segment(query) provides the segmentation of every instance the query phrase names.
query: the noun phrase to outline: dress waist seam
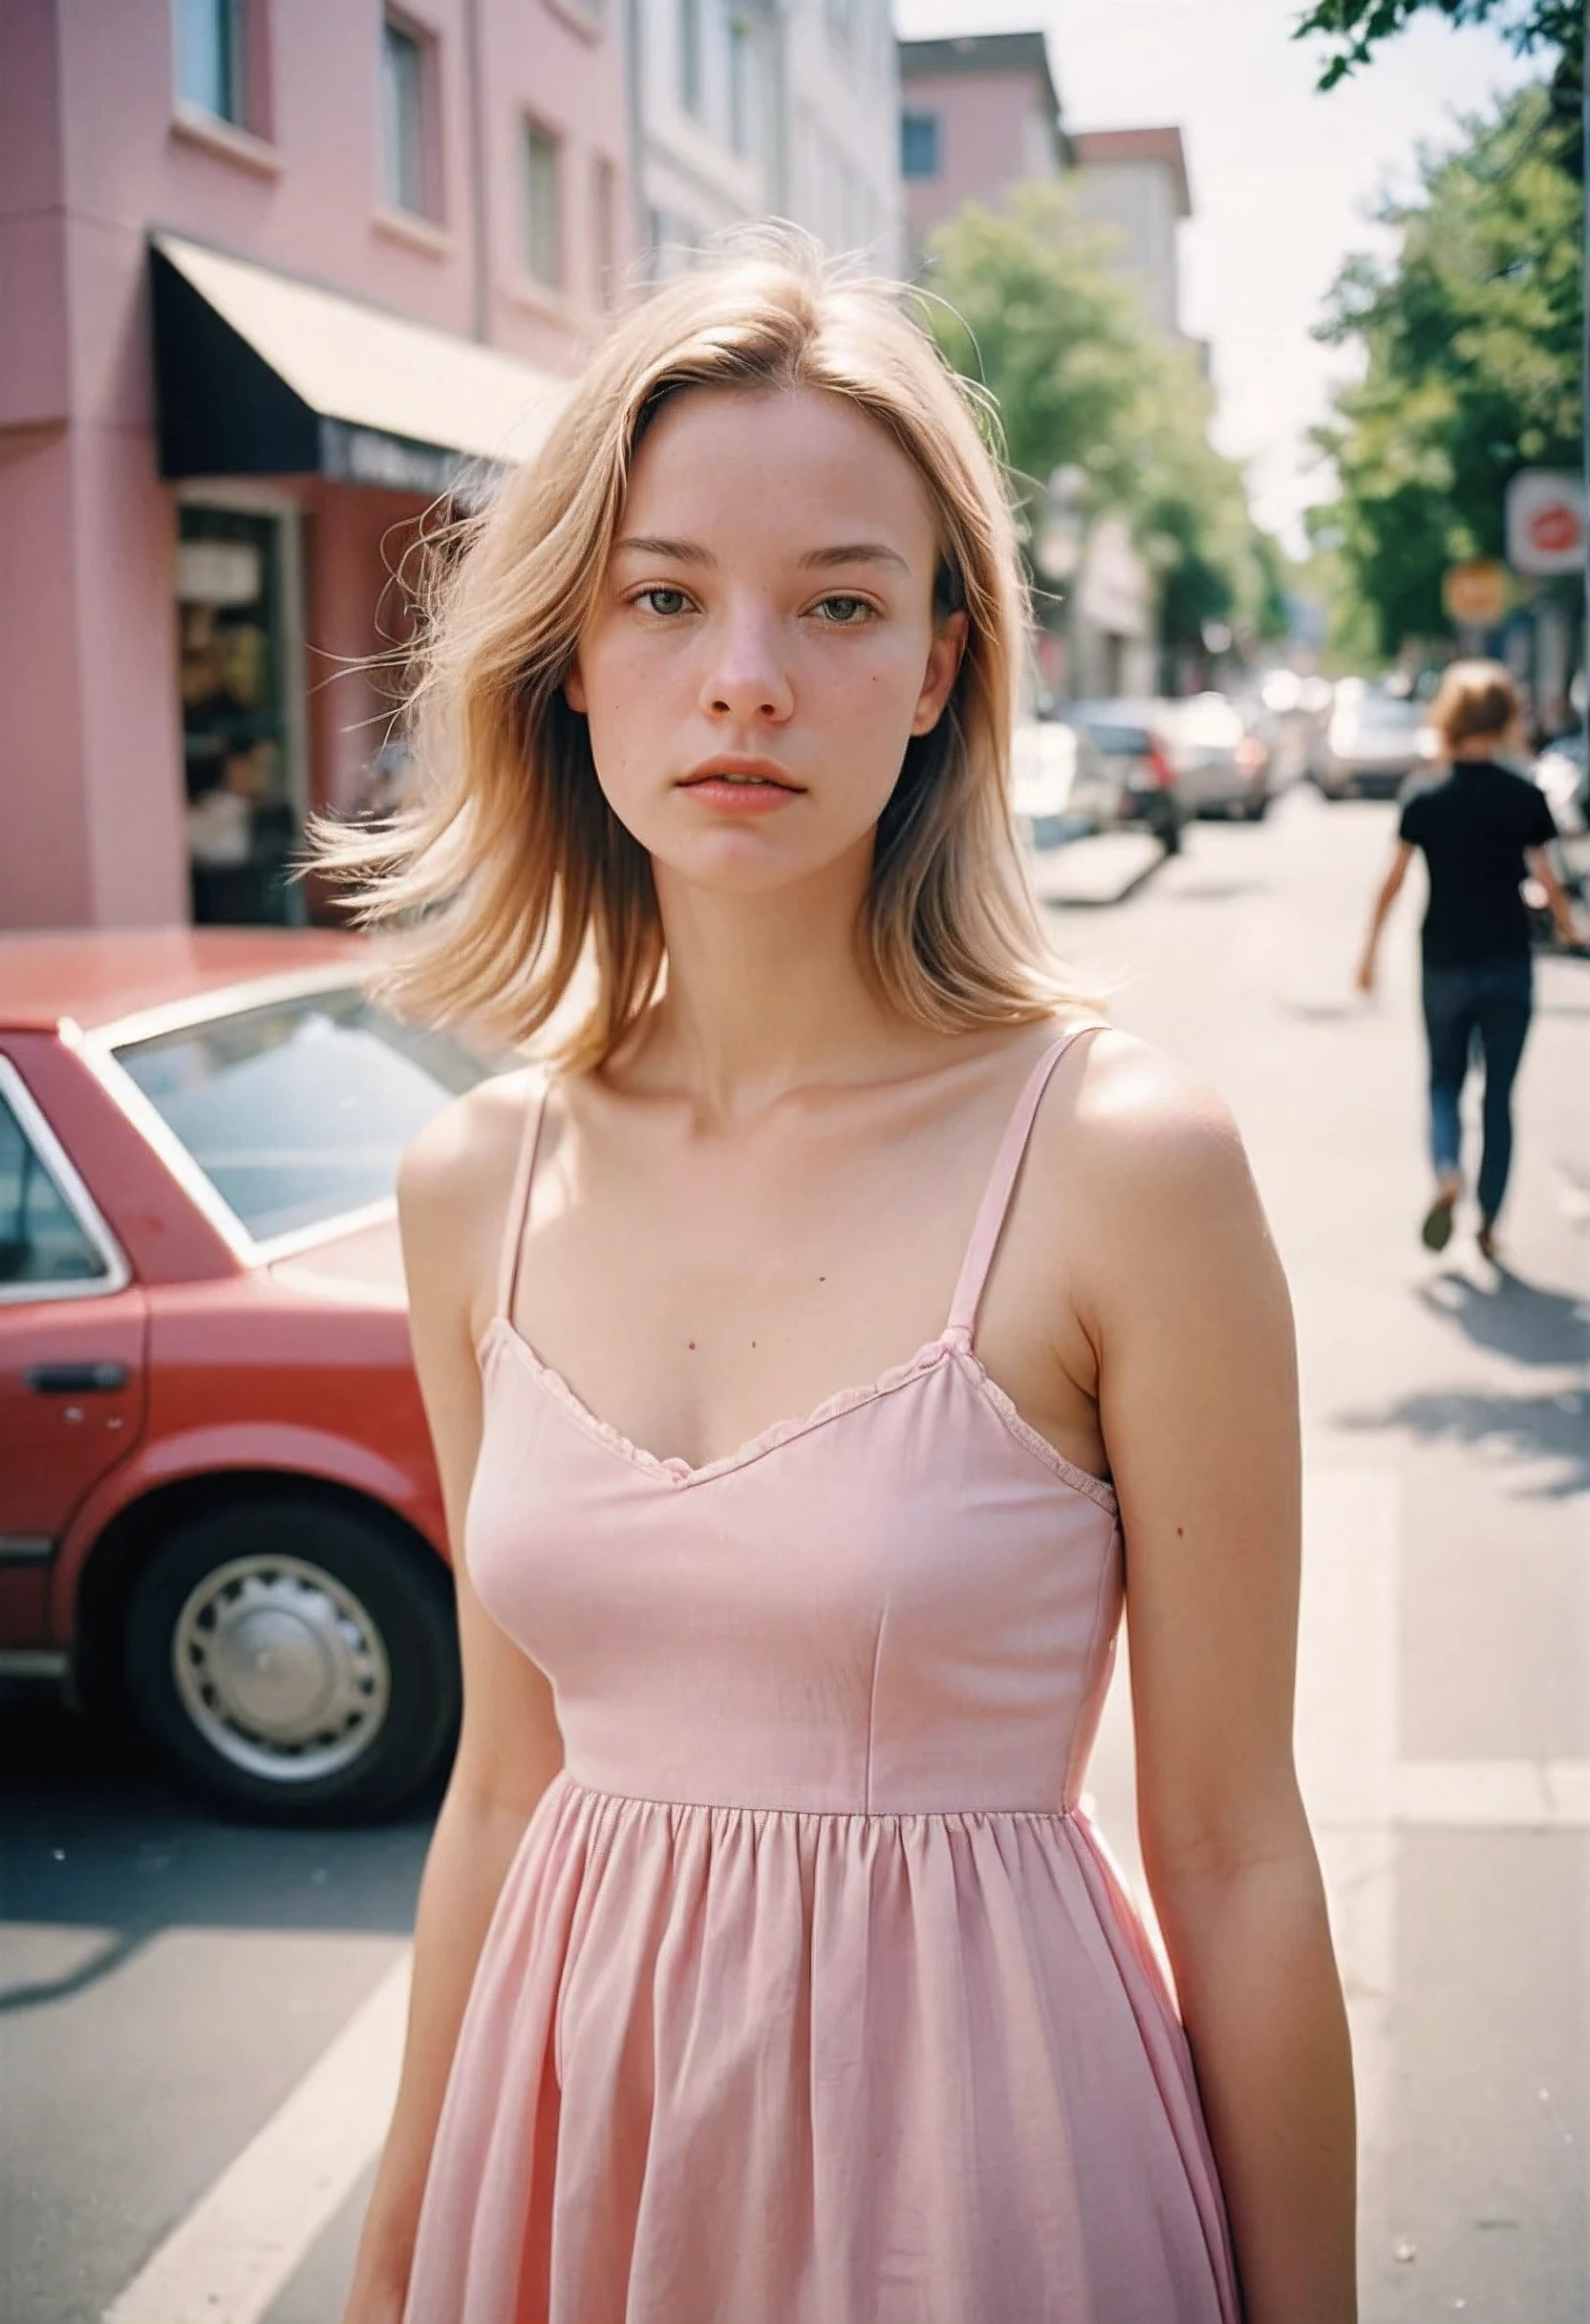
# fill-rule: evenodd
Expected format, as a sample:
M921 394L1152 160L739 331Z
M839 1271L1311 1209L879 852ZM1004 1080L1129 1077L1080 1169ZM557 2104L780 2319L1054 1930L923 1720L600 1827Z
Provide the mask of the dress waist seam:
M812 1808L780 1804L659 1797L590 1783L564 1770L561 1787L604 1805L638 1808L681 1815L705 1815L755 1822L781 1821L813 1824L849 1823L865 1826L935 1824L951 1827L1014 1823L1064 1824L1074 1820L1076 1811L1073 1807L993 1806L942 1809Z

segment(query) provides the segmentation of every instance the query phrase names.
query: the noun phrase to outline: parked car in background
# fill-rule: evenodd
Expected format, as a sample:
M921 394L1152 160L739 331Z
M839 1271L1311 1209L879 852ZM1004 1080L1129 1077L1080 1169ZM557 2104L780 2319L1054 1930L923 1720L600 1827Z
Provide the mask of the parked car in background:
M1550 805L1558 835L1551 851L1562 885L1581 923L1590 908L1590 761L1587 757L1585 729L1555 739L1534 760L1530 772ZM1533 937L1542 949L1559 949L1562 941L1542 886L1530 876L1522 890L1530 915Z
M1339 680L1317 782L1326 798L1396 797L1409 779L1432 763L1434 742L1426 726L1423 706L1411 698L1358 678Z
M1590 765L1587 762L1587 732L1583 729L1556 738L1537 754L1531 768L1533 778L1547 798L1560 835L1567 838L1582 837L1590 827Z
M363 946L351 936L262 931L171 932L0 939L0 1674L51 1679L89 1705L126 1705L175 1766L231 1805L292 1818L391 1809L433 1776L452 1749L459 1686L442 1512L409 1349L393 1194L398 1151L426 1121L497 1065L452 1037L411 1029L362 997Z
M1318 780L1324 759L1326 735L1334 690L1330 681L1317 674L1302 675L1286 665L1266 671L1258 681L1257 698L1263 721L1254 720L1272 745L1271 785L1273 791L1296 780Z
M1019 829L1029 846L1042 850L1103 831L1117 819L1118 792L1100 752L1085 730L1061 719L1020 721L1013 733L1011 771L1012 807Z
M1271 800L1271 748L1264 737L1246 721L1236 706L1220 693L1207 692L1165 706L1165 734L1180 799L1187 814L1261 820Z
M1180 850L1185 813L1176 772L1162 731L1170 704L1150 700L1096 700L1068 704L1065 717L1089 740L1114 802L1114 823L1147 828L1171 854Z

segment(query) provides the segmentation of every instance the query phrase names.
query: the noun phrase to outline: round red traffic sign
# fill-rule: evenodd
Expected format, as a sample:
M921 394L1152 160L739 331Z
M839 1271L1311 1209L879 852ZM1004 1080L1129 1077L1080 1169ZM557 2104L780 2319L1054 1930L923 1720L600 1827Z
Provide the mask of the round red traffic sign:
M1550 554L1566 553L1575 548L1580 538L1580 521L1577 510L1563 501L1537 507L1530 516L1527 525L1528 539L1536 549Z

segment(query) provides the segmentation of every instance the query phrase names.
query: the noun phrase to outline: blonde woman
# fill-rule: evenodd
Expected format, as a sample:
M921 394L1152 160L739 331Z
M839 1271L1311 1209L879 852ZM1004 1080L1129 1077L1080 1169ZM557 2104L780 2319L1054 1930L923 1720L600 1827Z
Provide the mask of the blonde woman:
M390 834L344 841L372 921L406 924L398 990L414 1008L535 1036L590 959L590 1006L555 1064L472 1092L414 1146L400 1186L415 1348L454 1532L466 1711L422 1886L407 2056L346 2317L365 2324L1342 2324L1353 2314L1353 2107L1342 2000L1290 1745L1299 1512L1297 1405L1288 1299L1235 1132L1215 1100L1167 1059L1100 1023L1049 958L1014 846L1004 781L1023 596L1001 478L957 385L891 295L834 276L794 242L734 251L641 306L591 362L539 460L506 484L447 584L418 721L426 792ZM1125 1595L1130 1625L1144 1852L1181 2012L1079 1801Z
M1425 1246L1439 1253L1449 1243L1462 1189L1460 1104L1474 1050L1483 1061L1482 1150L1476 1180L1478 1248L1487 1260L1496 1258L1495 1226L1510 1177L1513 1147L1511 1098L1534 1011L1530 925L1520 888L1527 870L1540 884L1564 942L1579 941L1572 908L1548 853L1557 833L1551 808L1537 785L1500 762L1525 748L1522 704L1512 675L1498 662L1464 659L1446 671L1428 715L1448 764L1439 781L1417 787L1403 807L1392 859L1377 895L1357 979L1360 991L1373 991L1382 932L1416 850L1424 852L1429 880L1421 937L1423 1007L1429 1053L1429 1145L1435 1186L1420 1230Z

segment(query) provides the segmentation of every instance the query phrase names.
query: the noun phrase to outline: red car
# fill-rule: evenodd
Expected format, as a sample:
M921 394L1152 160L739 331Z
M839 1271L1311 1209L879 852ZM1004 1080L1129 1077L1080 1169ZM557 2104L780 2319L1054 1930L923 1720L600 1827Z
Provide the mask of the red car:
M398 1151L428 1118L496 1066L453 1038L407 1027L362 997L356 938L293 932L177 931L0 939L0 1675L57 1681L84 1705L126 1703L174 1764L233 1805L291 1816L363 1815L393 1807L426 1782L451 1752L460 1686L442 1513L409 1350L393 1194Z

